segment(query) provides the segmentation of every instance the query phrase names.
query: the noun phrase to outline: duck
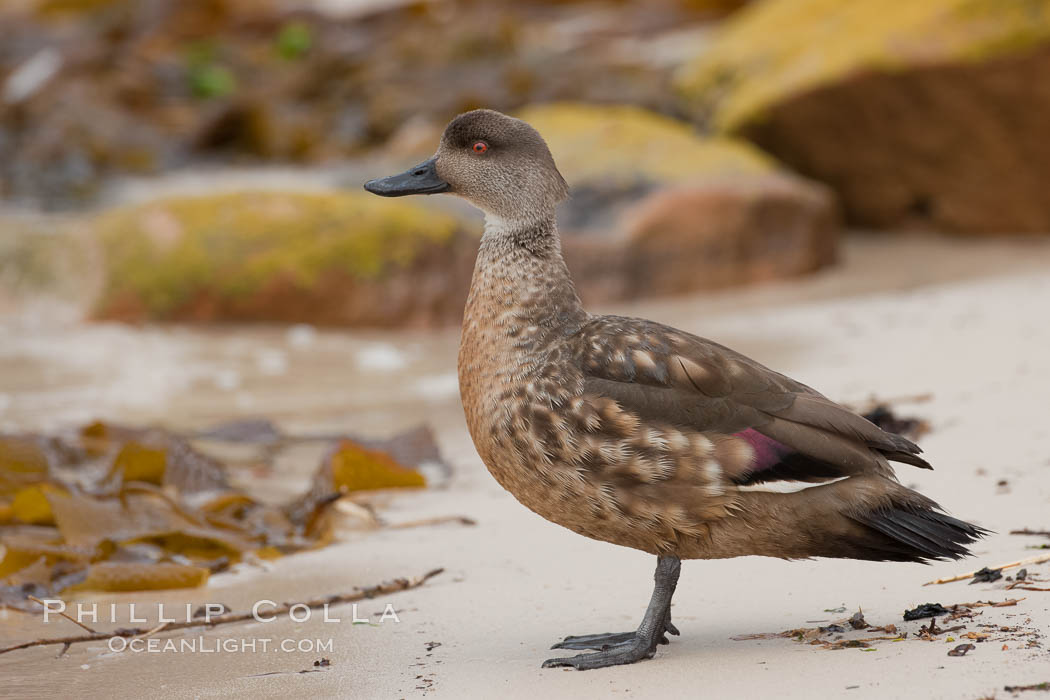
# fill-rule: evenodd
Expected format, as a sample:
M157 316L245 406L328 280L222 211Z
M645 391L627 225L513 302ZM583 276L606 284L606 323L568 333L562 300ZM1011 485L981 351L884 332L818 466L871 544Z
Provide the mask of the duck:
M551 648L587 652L545 660L542 666L593 669L647 660L678 631L671 619L671 605L684 559L717 559L756 555L792 560L819 557L898 562L926 562L963 557L986 530L948 515L936 502L898 482L891 462L931 470L916 443L881 428L810 387L714 341L651 320L590 313L584 309L562 255L555 210L570 192L543 137L526 122L493 110L479 109L457 115L445 128L434 156L402 173L365 182L364 190L385 197L446 193L463 198L485 213L485 223L464 313L458 361L459 388L468 429L480 458L498 483L537 515L589 538L640 550L656 557L653 594L636 631L568 636Z

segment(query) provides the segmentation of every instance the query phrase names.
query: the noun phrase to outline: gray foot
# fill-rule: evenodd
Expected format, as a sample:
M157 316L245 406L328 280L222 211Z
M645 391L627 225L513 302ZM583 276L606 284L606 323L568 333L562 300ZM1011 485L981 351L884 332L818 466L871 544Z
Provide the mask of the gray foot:
M562 641L553 645L550 649L589 650L603 651L615 647L626 646L636 638L638 632L632 631L631 632L594 634L588 635L568 636ZM664 632L673 635L678 636L681 632L667 619ZM669 644L665 633L657 639L658 644Z
M578 670L587 670L617 665L629 664L643 659L650 658L655 654L656 645L630 632L630 640L623 643L597 652L568 657L547 659L543 664L543 668L566 667L572 667Z
M572 667L578 670L586 670L633 663L654 656L658 644L668 644L667 634L679 635L679 630L671 623L670 607L680 570L680 561L674 557L659 557L655 575L655 587L649 606L638 630L634 632L570 636L551 648L576 650L595 649L595 653L548 659L543 664L543 668Z

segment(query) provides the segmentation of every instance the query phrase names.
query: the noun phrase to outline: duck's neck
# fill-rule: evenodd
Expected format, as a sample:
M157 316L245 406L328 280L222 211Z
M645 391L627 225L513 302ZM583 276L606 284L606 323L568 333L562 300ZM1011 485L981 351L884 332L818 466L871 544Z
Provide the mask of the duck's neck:
M464 320L464 338L486 336L493 332L503 333L512 338L514 346L535 348L558 336L578 329L588 316L583 309L563 257L555 219L552 214L530 222L509 222L492 216L488 217L475 268Z

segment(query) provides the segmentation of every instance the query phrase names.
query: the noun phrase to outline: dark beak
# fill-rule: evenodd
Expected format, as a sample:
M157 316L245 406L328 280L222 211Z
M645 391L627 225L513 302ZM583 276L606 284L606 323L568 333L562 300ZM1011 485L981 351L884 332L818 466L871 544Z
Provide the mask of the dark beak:
M402 173L387 177L370 180L364 184L364 189L379 196L392 197L419 194L435 194L450 190L450 185L438 176L436 169L436 156Z

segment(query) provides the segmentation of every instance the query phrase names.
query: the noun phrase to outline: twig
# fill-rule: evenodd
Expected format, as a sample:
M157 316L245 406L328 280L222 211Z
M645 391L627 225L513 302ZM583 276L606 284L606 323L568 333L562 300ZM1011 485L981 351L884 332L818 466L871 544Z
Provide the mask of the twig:
M860 639L846 639L833 641L821 642L826 650L845 648L847 645L851 647L863 644L869 644L875 641L900 641L906 638L899 635L895 637L886 636L872 637ZM815 640L819 643L819 640Z
M1022 686L1004 686L1004 691L1014 693L1025 691L1034 690L1050 690L1050 681Z
M62 611L58 611L58 614L62 617L77 625L91 634L98 634L95 630L79 621ZM45 610L48 609L47 604L42 600L32 595L27 594L27 598L39 604L45 608Z
M960 603L953 606L953 609L957 607L973 608L982 607L1010 607L1015 606L1027 598L1021 598L1019 599L1008 599L1000 602L986 601L978 601L971 603Z
M105 640L115 637L127 637L149 636L163 630L167 631L198 627L211 627L254 619L252 611L240 613L228 613L211 618L164 624L154 628L120 628L111 632L95 632L85 635L33 640L0 649L0 654L27 648L56 644L68 645L76 643ZM442 573L445 569L439 568L430 571L421 576L410 578L400 578L369 587L356 589L350 593L332 595L327 597L305 601L287 602L273 609L267 609L268 614L279 615L288 613L293 606L304 605L311 609L318 609L328 605L334 605L374 598L378 596L412 589L420 586L430 579Z
M954 632L965 628L966 624L949 627L944 629L936 627L936 618L934 618L929 627L923 626L917 635L934 642L937 635Z
M1032 530L1028 528L1016 530L1011 530L1008 534L1015 535L1026 535L1045 536L1050 537L1050 530Z
M986 567L992 570L1003 570L1024 565L1035 564L1050 561L1050 554L1033 557L993 567ZM951 577L938 579L924 583L923 586L941 584L972 578L978 571L973 571L967 573L958 575Z
M470 526L476 525L476 521L469 517L452 515L454 516L441 516L410 521L392 524L387 526L390 529L402 529L450 523L455 523Z
M161 631L168 627L171 623L170 621L166 621L149 630L145 633L139 636L138 638L144 639L148 638Z

